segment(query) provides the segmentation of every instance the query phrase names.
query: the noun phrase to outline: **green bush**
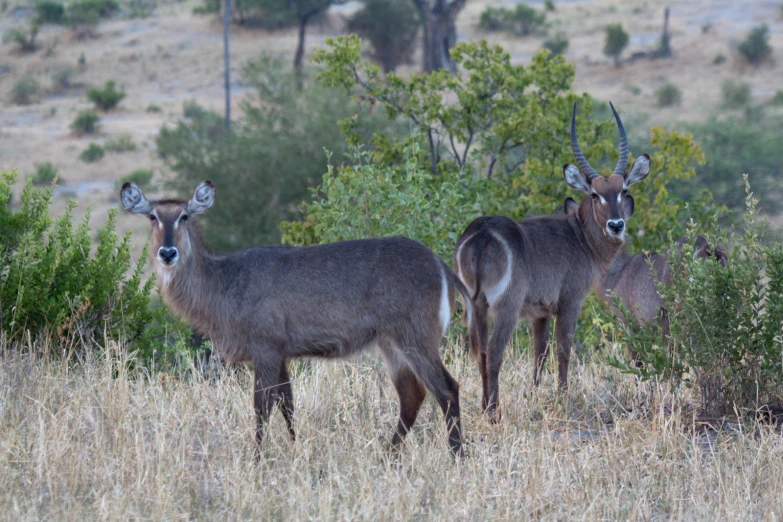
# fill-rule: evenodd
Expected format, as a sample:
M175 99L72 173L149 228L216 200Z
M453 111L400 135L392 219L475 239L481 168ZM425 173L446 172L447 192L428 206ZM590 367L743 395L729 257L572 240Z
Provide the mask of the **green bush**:
M547 39L543 42L543 48L547 49L554 55L561 55L565 53L569 45L569 41L566 36L562 33L557 33L555 36Z
M32 103L39 91L39 83L31 76L24 76L13 85L11 92L11 101L16 104L25 105Z
M297 23L297 17L290 0L236 0L232 13L235 21L263 29L273 30L294 27ZM325 5L326 0L298 0L299 5L303 7ZM212 5L217 4L216 12L221 12L221 2L217 0L205 0L205 7L208 11Z
M185 197L190 197L194 185L205 179L220 181L221 205L201 218L207 243L213 248L225 251L252 244L280 242L280 220L296 218L301 215L296 205L309 198L309 188L317 184L326 170L325 149L332 152L334 164L341 164L348 147L337 123L339 119L355 117L353 121L365 137L382 125L389 127L383 115L358 109L348 96L337 89L321 87L310 81L305 81L303 91L298 91L293 73L281 61L262 57L248 62L242 69L242 82L256 94L241 104L241 115L232 121L231 136L227 135L223 116L189 103L184 106L190 117L173 127L163 126L156 141L158 155L175 174L171 186Z
M153 280L143 281L142 272L146 257L146 252L132 269L130 232L120 239L115 232L116 210L111 211L105 227L98 231L98 245L93 248L88 216L75 228L72 223L72 213L76 203L71 202L62 216L54 221L49 214L51 188L34 188L31 181L25 186L18 211L12 212L7 203L16 175L5 171L0 178L0 330L10 340L33 339L32 349L42 349L48 339L65 355L79 355L84 350L98 345L103 346L106 337L149 346L152 342L148 328L157 316L149 307Z
M738 46L738 51L750 64L757 65L769 59L772 54L772 48L769 43L769 33L768 26L764 24L753 29L749 35Z
M127 133L123 133L114 138L108 140L104 143L103 147L105 151L118 153L125 152L134 151L137 147L131 135Z
M136 169L130 173L120 178L117 183L117 189L119 190L125 182L130 182L134 183L143 190L146 190L150 184L154 174L152 169L148 169L140 168L141 169Z
M629 41L629 36L624 30L621 24L610 24L605 27L605 43L603 52L607 56L613 58L615 66L618 67L620 63L620 58L622 53L627 46Z
M348 22L347 27L348 31L359 35L371 43L373 50L371 54L373 60L380 64L386 73L395 70L399 65L411 63L419 26L417 13L412 3L407 1L403 2L396 0L366 0L362 7Z
M87 92L87 98L96 105L96 107L106 112L114 108L126 95L125 91L120 91L115 88L116 84L114 80L108 80L105 84L103 88L90 88Z
M695 389L700 400L703 415L714 417L754 412L767 403L779 401L783 393L783 360L780 355L783 342L783 245L778 241L766 243L764 226L758 221L756 203L748 194L745 233L732 232L726 241L733 246L727 268L712 260L706 261L694 259L692 247L688 243L679 256L675 245L668 251L673 252L671 263L679 269L671 271L671 284L658 287L670 324L670 336L664 340L661 329L651 325L637 326L630 311L626 311L622 334L644 365L638 369L629 361L611 360L612 364L646 379L669 381L674 387L681 386ZM690 232L691 238L695 233L693 227Z
M549 12L553 12L556 11L556 7L554 1L555 0L545 0L544 2L544 6L545 10Z
M682 98L682 92L675 84L667 83L655 89L656 104L660 107L680 106Z
M777 90L775 94L772 98L769 103L776 106L780 106L783 105L783 90Z
M196 6L192 9L193 14L198 15L215 14L220 12L221 8L221 4L220 0L204 0L203 4Z
M712 60L713 65L720 65L726 62L727 59L725 55L721 53L719 53L714 57L713 62Z
M30 24L28 31L18 27L12 28L5 32L3 39L3 43L5 44L13 42L17 45L19 50L23 52L33 52L38 49L38 45L35 41L39 31L39 24L35 21Z
M96 143L91 143L86 149L82 151L79 157L83 161L87 163L91 163L96 162L102 159L105 154L104 150L101 146Z
M80 135L93 133L97 131L100 118L94 110L89 109L87 110L83 110L78 112L76 117L70 125L71 130Z
M155 2L148 0L130 0L128 4L128 17L132 19L147 18L153 14L156 6Z
M70 17L70 14L77 11L82 12L91 12L96 14L100 18L106 18L110 16L121 7L120 6L117 0L76 0L68 4L67 13Z
M157 105L155 104L151 104L147 106L146 111L148 113L161 113L162 109Z
M519 4L513 9L488 7L480 14L478 26L481 30L489 31L507 31L520 36L525 36L544 31L546 28L546 14L536 9L524 4Z
M734 79L726 79L721 85L721 95L723 108L740 108L746 106L751 100L751 88L747 83Z
M36 13L35 20L41 24L63 24L65 21L65 8L63 3L51 0L39 0L35 5Z
M35 170L33 174L29 176L33 184L37 186L44 186L51 185L55 179L58 179L58 172L52 163L47 161L48 162L36 163L34 164Z

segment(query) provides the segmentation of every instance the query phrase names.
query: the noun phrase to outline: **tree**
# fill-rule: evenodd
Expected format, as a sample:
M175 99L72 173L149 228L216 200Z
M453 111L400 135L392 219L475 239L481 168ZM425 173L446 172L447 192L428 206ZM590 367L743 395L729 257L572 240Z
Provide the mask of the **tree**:
M294 69L296 74L298 86L301 88L302 73L303 60L305 47L305 35L308 22L317 16L325 12L333 5L342 3L346 0L288 0L289 7L293 11L298 22L298 42L294 60Z
M363 38L370 41L373 47L372 58L382 66L384 72L394 71L399 64L410 63L416 36L419 30L418 17L413 4L408 0L365 0L363 9L359 11L349 20L348 30L359 35Z
M423 28L423 72L429 72L444 69L454 72L457 65L450 59L450 51L456 43L456 30L455 21L458 14L465 6L466 0L413 0L421 16Z
M748 36L738 46L739 53L752 65L757 66L770 57L772 53L772 49L769 43L769 30L767 24L762 25L754 28Z
M615 67L619 67L621 54L628 44L629 36L623 29L621 24L610 24L606 26L606 37L604 51L605 55L613 58Z

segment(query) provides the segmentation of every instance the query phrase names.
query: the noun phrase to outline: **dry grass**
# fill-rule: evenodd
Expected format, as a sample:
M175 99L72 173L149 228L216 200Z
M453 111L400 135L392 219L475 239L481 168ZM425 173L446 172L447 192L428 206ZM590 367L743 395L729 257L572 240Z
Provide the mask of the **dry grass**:
M372 356L346 362L298 364L294 368L298 440L290 443L280 415L275 414L259 465L253 461L249 373L243 371L211 381L196 377L132 376L115 355L74 367L7 354L0 368L0 517L17 520L150 519L349 520L488 519L778 519L783 510L783 442L779 434L763 427L710 436L697 435L684 417L658 415L642 420L620 413L634 400L635 382L589 357L573 366L571 392L560 398L550 379L536 392L531 391L528 356L508 357L503 374L505 420L499 425L486 424L480 413L476 370L454 346L447 349L448 365L462 386L463 423L471 457L455 463L449 456L441 413L428 401L398 460L388 458L384 443L396 419L396 396L378 361Z

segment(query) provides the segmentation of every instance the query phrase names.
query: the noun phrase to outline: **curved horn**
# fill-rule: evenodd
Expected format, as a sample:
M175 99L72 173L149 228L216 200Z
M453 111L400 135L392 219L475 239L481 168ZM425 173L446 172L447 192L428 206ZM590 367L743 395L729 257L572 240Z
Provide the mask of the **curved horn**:
M614 115L620 135L620 152L617 164L614 170L614 174L624 175L628 164L628 155L629 151L626 133L621 118L610 101L610 106Z
M576 159L578 167L586 177L588 183L600 175L590 166L590 165L581 150L579 146L576 134L576 125L575 121L576 105L576 101L573 107L570 132L571 134L571 147Z

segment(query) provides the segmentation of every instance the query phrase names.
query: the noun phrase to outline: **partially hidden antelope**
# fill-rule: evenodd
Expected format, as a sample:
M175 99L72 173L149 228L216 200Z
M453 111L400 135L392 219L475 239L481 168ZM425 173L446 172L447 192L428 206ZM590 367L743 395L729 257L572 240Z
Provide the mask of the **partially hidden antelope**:
M367 239L304 247L256 246L227 254L214 254L206 247L195 217L211 209L217 193L211 181L201 182L188 202L175 200L149 201L134 183L125 183L121 190L121 203L131 213L147 216L151 223L151 252L163 300L170 309L212 340L218 357L226 363L252 362L254 370L254 406L257 419L256 442L261 443L265 425L276 403L280 407L292 439L295 435L293 419L294 405L287 360L302 357L341 358L378 346L399 397L400 406L399 421L391 440L392 447L398 446L414 423L428 389L435 396L446 418L450 449L455 455L461 453L461 433L458 385L440 359L439 350L451 318L456 292L461 292L470 314L470 301L466 290L446 264L424 245L403 237Z
M503 354L520 317L528 317L532 322L534 353L534 383L538 386L541 370L546 358L550 318L556 316L559 388L565 390L574 331L583 302L594 282L605 272L624 245L626 225L634 210L634 200L627 192L631 185L644 179L650 171L650 157L646 154L639 157L627 173L628 143L622 122L613 105L612 109L620 134L620 156L611 176L601 176L592 168L579 147L576 131L576 103L571 120L571 146L578 165L566 164L563 170L567 184L585 193L581 203L574 213L531 217L518 222L506 217L479 217L470 224L457 242L453 258L453 267L473 297L473 316L469 328L471 352L477 358L483 386L483 407L493 420L498 420L499 385L498 380ZM494 331L488 341L488 314L494 317Z

